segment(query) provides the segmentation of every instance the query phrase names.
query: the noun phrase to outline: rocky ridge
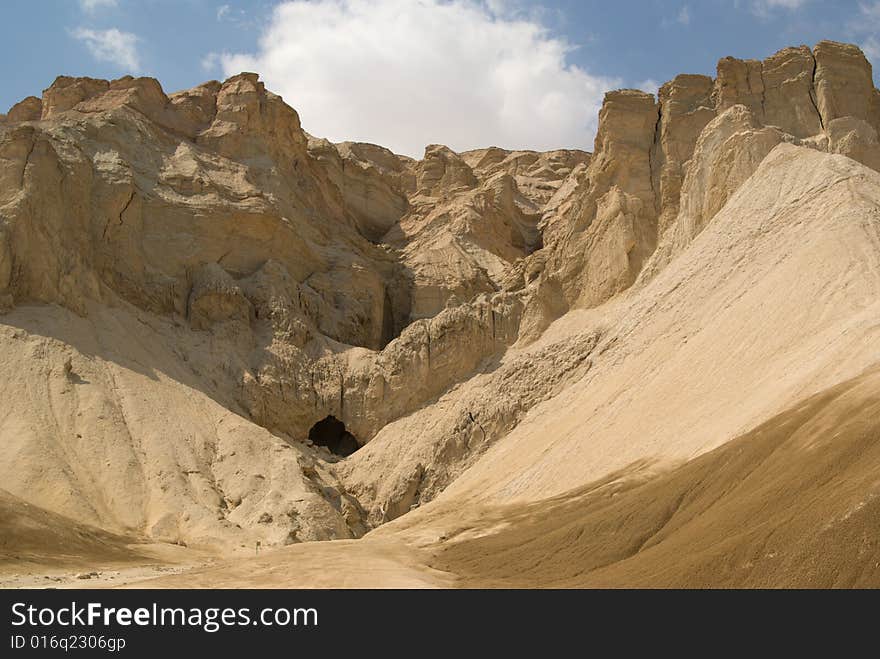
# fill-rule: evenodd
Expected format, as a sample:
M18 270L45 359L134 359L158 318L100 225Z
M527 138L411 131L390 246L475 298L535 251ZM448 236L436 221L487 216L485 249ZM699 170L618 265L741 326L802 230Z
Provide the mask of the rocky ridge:
M27 401L7 412L0 429L7 444L0 467L6 489L54 512L113 530L177 542L239 544L257 537L270 544L357 536L434 498L535 407L585 375L616 338L606 330L591 331L528 351L551 323L571 310L597 307L630 288L645 286L694 240L779 143L841 155L880 168L880 102L868 61L856 47L823 41L814 48L787 48L763 61L722 59L716 77L681 75L661 87L658 98L632 89L609 92L604 100L593 155L569 149L542 153L491 148L460 153L432 144L418 162L370 144L329 142L304 133L296 113L249 72L167 96L155 79L126 77L113 81L60 77L39 98L29 97L11 108L0 123L0 300L3 330L5 396ZM340 462L311 431L331 415L364 447ZM457 394L465 381L481 383L482 393ZM40 486L48 471L64 486Z

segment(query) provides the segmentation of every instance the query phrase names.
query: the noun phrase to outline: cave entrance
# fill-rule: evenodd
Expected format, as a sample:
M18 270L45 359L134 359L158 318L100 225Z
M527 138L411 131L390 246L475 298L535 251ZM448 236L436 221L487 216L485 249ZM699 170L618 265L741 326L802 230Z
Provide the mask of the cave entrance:
M347 457L359 449L360 445L354 436L346 428L343 422L330 415L315 424L309 432L309 439L314 445L327 447L333 454L342 457Z

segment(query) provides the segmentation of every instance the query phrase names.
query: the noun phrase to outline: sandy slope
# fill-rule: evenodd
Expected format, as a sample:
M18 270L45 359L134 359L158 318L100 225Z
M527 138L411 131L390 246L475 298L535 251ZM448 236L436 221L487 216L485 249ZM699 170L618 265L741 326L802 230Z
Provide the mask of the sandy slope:
M0 489L0 524L4 530L0 540L0 569L8 570L12 565L21 562L38 563L51 553L52 560L59 564L82 565L94 560L119 561L134 561L145 558L130 547L131 539L77 523L32 505Z
M551 326L537 342L507 352L497 365L448 392L435 403L384 428L353 462L350 481L369 481L370 474L383 473L383 488L423 466L453 459L462 435L472 447L483 439L482 452L471 448L471 464L434 502L459 509L463 502L528 501L560 494L645 460L668 465L697 456L747 431L799 400L854 376L877 361L878 315L880 311L880 175L851 160L785 144L779 146L690 246L657 276L598 308L570 312ZM582 365L556 384L544 398L517 394L521 387L530 393L559 378L561 365L550 355L582 353ZM468 437L455 422L470 410L480 427ZM511 431L505 416L509 408L526 412ZM407 515L412 525L423 515L420 508Z
M784 144L776 148L703 233L658 276L604 307L563 317L528 352L598 327L604 336L585 375L533 409L509 435L497 443L438 498L350 545L307 545L265 557L262 572L287 578L271 585L303 585L324 568L319 585L375 585L383 581L369 575L372 564L389 573L391 559L401 576L411 572L413 561L450 573L459 585L701 585L879 586L876 495L880 376L877 371L880 304L880 175L850 160ZM195 585L222 578L227 585L245 585L249 570L238 566L212 570L209 577L169 577L156 585ZM431 441L430 424L438 404L410 418L410 432L426 414L425 432L406 437L412 443ZM446 397L464 396L486 379L477 378ZM374 441L392 443L397 438L381 433Z
M166 577L137 585L156 587L440 587L880 587L880 479L876 465L880 459L880 367L805 400L748 433L674 469L658 474L644 463L553 498L532 503L472 507L444 519L448 531L415 549L386 528L362 540L312 544L273 552L263 557Z
M146 536L175 544L185 535L188 545L250 551L257 540L284 538L288 531L256 522L261 516L281 518L291 506L322 522L318 535L310 538L311 529L302 523L300 540L346 537L344 521L300 470L306 447L282 439L242 416L218 380L181 356L183 350L207 363L213 360L222 368L227 345L125 305L115 308L93 307L85 318L56 306L20 306L4 315L0 333L0 396L6 402L0 412L0 432L6 439L0 459L8 491L65 516L129 536ZM241 528L257 525L257 534Z
M880 289L880 175L848 159L781 144L686 251L655 279L609 308L562 320L556 332L582 331L593 324L607 328L608 347L582 380L535 409L518 427L450 488L443 498L531 499L561 493L640 460L670 461L688 459L735 437L796 401L855 375L878 360ZM543 340L553 340L553 328Z
M504 521L504 527L492 535L444 543L432 565L459 575L461 585L499 587L880 587L880 398L880 368L817 395L773 418L753 431L667 473L648 478L637 469L544 502L493 509L486 516Z
M158 575L190 569L194 566L212 562L216 557L209 553L169 544L150 543L141 538L123 536L79 523L32 505L0 489L0 527L3 531L0 541L0 587L5 588L91 588L113 586L154 578Z

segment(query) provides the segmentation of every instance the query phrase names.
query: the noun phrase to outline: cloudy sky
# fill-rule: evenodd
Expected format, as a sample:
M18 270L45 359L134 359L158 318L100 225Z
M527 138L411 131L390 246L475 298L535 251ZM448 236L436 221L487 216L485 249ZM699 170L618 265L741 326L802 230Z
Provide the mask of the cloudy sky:
M266 84L299 111L306 131L337 141L348 139L376 142L418 157L426 144L440 142L459 150L490 145L516 148L592 147L598 108L605 90L630 86L654 92L658 84L681 72L714 74L716 60L725 55L762 58L787 45L812 44L824 38L859 43L871 59L880 62L880 1L774 0L394 0L2 0L0 39L3 75L0 79L0 112L27 95L38 95L59 74L113 78L127 73L157 77L168 92L248 70L260 73Z

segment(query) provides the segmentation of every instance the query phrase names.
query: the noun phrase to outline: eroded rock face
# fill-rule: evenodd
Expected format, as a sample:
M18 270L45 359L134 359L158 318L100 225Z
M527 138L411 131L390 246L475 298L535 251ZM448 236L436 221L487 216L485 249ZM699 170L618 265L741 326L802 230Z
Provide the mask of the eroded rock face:
M42 101L42 119L48 119L73 108L81 102L108 91L110 83L105 80L100 80L86 77L76 78L65 76L59 76L48 89L44 90Z
M805 138L820 133L822 129L822 119L817 114L816 96L817 92L813 81L817 74L817 64L809 48L805 46L795 48L786 48L767 58L762 64L762 83L764 87L761 114L755 115L761 123L778 127L784 132L799 138ZM750 107L751 112L755 113L755 108Z
M274 543L357 536L366 530L360 511L329 468L314 466L333 457L306 445L311 426L332 414L363 444L391 420L412 411L468 375L478 364L516 340L522 306L521 295L497 292L506 265L536 247L538 213L508 173L481 182L458 155L442 147L432 148L422 164L369 144L332 144L305 136L295 111L265 89L253 73L166 96L154 79L126 77L115 81L60 78L38 99L28 99L12 108L0 132L0 310L30 304L56 304L89 322L108 313L140 320L150 341L172 344L180 365L172 376L200 395L244 416L241 432L253 445L230 449L225 433L188 434L174 455L197 465L198 480L171 478L168 459L139 461L127 478L142 482L150 510L129 516L100 506L101 493L71 481L68 496L52 501L50 492L34 491L43 504L74 517L175 542L252 534ZM175 413L169 407L149 425L129 398L107 391L118 428L133 444L161 451L158 427ZM256 467L255 445L274 452L262 426L301 450L284 468ZM66 454L83 464L92 458L85 443L50 453L63 471ZM76 380L103 388L126 379L122 374L108 376L100 370ZM124 343L130 332L111 322L100 344ZM448 225L430 210L439 197L459 220ZM287 478L293 493L304 487L315 494L298 499L276 494ZM6 481L23 493L31 487L28 472ZM187 340L159 338L166 331L186 332ZM418 237L399 228L420 225ZM162 497L149 493L160 481ZM149 360L160 363L156 345ZM553 182L552 169L539 175Z
M407 189L411 187L414 176L408 172L408 159L394 154L390 151L374 145L355 143L344 143L335 145L326 140L311 138L309 142L309 152L327 167L330 177L342 194L346 209L355 215L359 232L371 242L380 242L385 234L394 227L408 209Z
M434 197L449 193L457 189L473 187L477 182L474 172L460 156L447 147L440 145L429 145L426 149L424 157L417 167L416 182L418 191L421 195Z
M816 102L822 117L822 123L826 126L835 119L849 117L865 120L869 118L874 91L871 65L857 46L828 41L823 41L816 45L814 52L816 64L814 80Z
M11 122L36 121L40 119L42 115L42 103L41 99L32 96L24 99L11 107L5 117L6 121Z
M827 136L827 148L829 152L843 154L876 170L880 171L880 145L876 128L865 120L850 116L836 118L828 122L825 132Z
M741 104L753 111L760 110L764 92L762 62L758 60L741 60L730 56L720 59L717 65L717 74L715 82L715 104L717 110L723 111L735 104Z
M590 154L579 150L559 150L541 153L532 151L510 151L496 147L461 153L461 157L473 170L480 179L485 180L503 172L514 178L518 191L537 205L546 204L559 188L564 180L576 166L589 162Z
M664 258L668 259L688 245L724 205L730 197L752 174L771 150L782 141L794 141L792 137L773 126L763 127L745 105L734 105L712 120L699 137L681 191L680 211L674 224L664 237L666 242L661 251L668 250Z
M531 263L512 267L505 285L515 290L539 279L562 293L565 304L556 306L556 313L575 306L595 306L652 273L698 234L776 144L785 141L845 155L876 168L880 154L877 146L878 92L872 85L871 65L856 46L823 41L812 50L805 46L784 49L762 61L725 58L719 61L716 79L682 74L661 87L657 104L650 95L630 90L608 93L601 111L595 151L587 169L575 169L544 208L541 224L547 253L528 257Z
M678 203L685 167L692 156L697 139L705 126L715 115L711 97L714 82L706 76L680 75L659 89L660 112L661 116L657 146L653 152L652 174L655 190L659 189L659 205L658 230L661 234L678 214Z
M233 278L217 264L213 263L201 267L194 273L192 288L189 296L187 314L193 328L202 330L211 328L215 323L234 321L248 323L254 314L253 307Z
M15 460L0 464L0 476L21 496L80 520L173 541L231 538L276 543L356 536L431 499L566 380L589 371L600 336L591 334L503 360L512 345L521 350L542 338L552 321L573 308L596 307L659 273L707 227L776 146L783 142L846 156L880 168L880 93L873 87L870 64L856 47L824 41L814 48L787 48L763 61L722 59L716 77L681 75L662 86L657 97L635 90L609 91L601 109L594 153L514 151L493 147L460 153L432 144L418 162L364 142L335 144L305 134L295 111L250 72L168 95L154 79L125 77L115 81L60 77L43 94L14 105L0 123L0 307L11 328L0 339L9 347L23 340L33 355L46 355L47 369L26 370L13 358L8 367L37 382L11 425L44 430L16 434L16 455L48 455L46 469L64 476L61 496L39 486L36 471L16 472ZM362 449L344 459L308 442L310 430L331 416ZM93 463L138 485L129 499L108 504L94 484ZM473 377L495 394L449 396ZM32 413L43 408L63 411L51 422ZM422 438L416 450L405 441L410 430ZM42 323L56 328L57 339L43 336Z
M564 184L550 202L541 223L547 257L542 260L543 276L556 280L568 305L596 305L629 286L634 280L644 259L653 251L656 235L657 197L652 169L652 156L660 118L659 107L652 95L632 90L607 93L600 115L595 151L586 170L575 170L568 176L578 182L571 185Z

